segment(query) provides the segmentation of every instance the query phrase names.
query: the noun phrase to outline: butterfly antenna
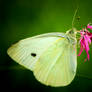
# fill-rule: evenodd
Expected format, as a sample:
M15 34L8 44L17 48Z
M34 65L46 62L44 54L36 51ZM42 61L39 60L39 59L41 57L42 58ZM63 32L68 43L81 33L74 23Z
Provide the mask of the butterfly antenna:
M72 22L72 29L74 27L74 23L75 17L78 11L78 7L75 11Z

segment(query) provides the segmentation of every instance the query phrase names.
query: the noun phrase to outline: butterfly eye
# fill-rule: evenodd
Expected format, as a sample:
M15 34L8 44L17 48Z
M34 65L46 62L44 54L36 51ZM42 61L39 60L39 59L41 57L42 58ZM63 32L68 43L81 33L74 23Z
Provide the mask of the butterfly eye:
M31 56L35 57L36 55L36 53L31 53Z
M72 30L69 31L70 34L74 34L74 31Z

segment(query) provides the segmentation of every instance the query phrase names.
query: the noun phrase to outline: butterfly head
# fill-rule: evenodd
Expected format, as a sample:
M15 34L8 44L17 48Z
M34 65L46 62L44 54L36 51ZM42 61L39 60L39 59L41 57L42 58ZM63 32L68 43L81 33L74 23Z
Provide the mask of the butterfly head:
M76 37L77 30L75 29L77 28L73 28L69 30L66 32L67 35L72 37Z

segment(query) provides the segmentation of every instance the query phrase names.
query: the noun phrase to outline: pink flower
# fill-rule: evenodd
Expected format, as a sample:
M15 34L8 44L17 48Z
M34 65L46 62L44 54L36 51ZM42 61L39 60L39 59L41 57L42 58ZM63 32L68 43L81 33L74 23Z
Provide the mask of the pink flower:
M92 26L91 26L88 24L86 29L84 29L83 28L80 32L81 37L80 38L80 42L79 40L81 47L80 46L80 51L78 55L79 56L80 56L84 48L87 54L87 59L86 57L85 62L88 58L89 61L89 44L91 44L92 38L92 33L90 33L87 29L88 28L92 29L91 28Z

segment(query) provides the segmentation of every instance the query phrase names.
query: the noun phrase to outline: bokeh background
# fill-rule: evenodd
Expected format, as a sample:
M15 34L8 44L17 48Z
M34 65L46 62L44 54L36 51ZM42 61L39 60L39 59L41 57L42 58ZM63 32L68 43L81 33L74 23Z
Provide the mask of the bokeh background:
M0 89L4 89L2 90L9 89L11 92L13 88L14 89L26 89L27 92L28 88L30 92L38 91L47 92L71 92L76 91L80 92L85 91L83 92L89 91L91 92L92 90L92 44L90 47L90 52L89 50L90 56L90 60L85 62L84 61L86 57L86 54L84 50L82 54L82 55L78 57L78 64L77 73L75 78L71 84L65 87L58 87L56 88L52 87L48 87L39 83L35 78L30 70L28 70L19 65L10 58L7 54L7 50L10 45L22 39L36 35L49 32L65 32L72 27L72 23L73 17L74 14L76 9L78 8L78 11L75 18L74 25L79 31L82 27L87 25L87 24L92 22L92 0L0 0ZM78 51L79 53L79 49L78 47Z

